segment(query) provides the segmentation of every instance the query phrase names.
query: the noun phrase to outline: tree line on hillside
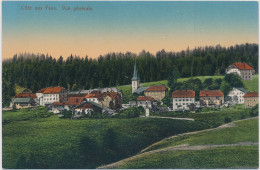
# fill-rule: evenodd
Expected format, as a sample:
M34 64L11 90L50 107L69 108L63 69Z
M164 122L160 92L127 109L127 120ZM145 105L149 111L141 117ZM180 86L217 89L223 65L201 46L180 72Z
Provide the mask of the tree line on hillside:
M179 52L167 52L164 50L159 51L154 55L148 52L143 51L137 55L131 52L123 53L110 53L103 56L101 55L96 59L92 59L87 56L84 59L77 56L71 56L65 59L61 56L57 59L53 58L52 56L40 54L24 54L14 55L13 58L3 61L2 74L3 106L7 105L15 94L14 89L14 84L29 89L35 92L42 88L50 86L62 86L69 90L86 89L101 87L107 87L130 84L133 72L134 63L136 62L139 76L142 82L158 81L167 79L169 74L173 70L178 70L180 77L187 77L211 75L220 75L225 73L225 69L231 64L235 62L246 62L254 68L258 73L258 44L243 44L228 47L214 46L199 47L192 50L187 50Z

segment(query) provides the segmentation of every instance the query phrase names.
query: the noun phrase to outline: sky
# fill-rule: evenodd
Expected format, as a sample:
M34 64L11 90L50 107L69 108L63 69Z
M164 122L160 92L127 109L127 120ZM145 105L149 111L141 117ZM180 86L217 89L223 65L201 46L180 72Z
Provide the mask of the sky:
M96 58L100 55L104 55L111 52L132 52L137 54L143 50L148 51L154 54L158 51L164 49L167 51L179 51L207 45L216 45L227 46L245 43L258 43L258 3L255 1L233 1L225 2L187 1L183 2L175 1L131 1L82 1L74 2L64 1L2 1L2 59L12 58L14 54L25 53L44 54L48 54L56 58L60 56L66 58L72 54L82 57ZM71 8L65 11L63 7Z

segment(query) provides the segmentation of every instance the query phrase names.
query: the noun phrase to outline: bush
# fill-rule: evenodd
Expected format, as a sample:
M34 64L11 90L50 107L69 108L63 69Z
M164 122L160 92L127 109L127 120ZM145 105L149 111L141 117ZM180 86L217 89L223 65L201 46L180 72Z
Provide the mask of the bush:
M143 107L139 106L140 107L134 107L126 109L125 109L119 113L113 116L113 117L118 118L133 118L141 116L139 115L144 115L145 113L145 111Z
M64 115L60 118L71 118L72 116L72 111L64 110L63 112L62 110L62 115Z
M227 123L231 122L231 118L229 117L225 117L224 122Z
M258 111L259 113L258 108L258 104L252 108L251 109L249 112L251 117L259 116L258 115Z

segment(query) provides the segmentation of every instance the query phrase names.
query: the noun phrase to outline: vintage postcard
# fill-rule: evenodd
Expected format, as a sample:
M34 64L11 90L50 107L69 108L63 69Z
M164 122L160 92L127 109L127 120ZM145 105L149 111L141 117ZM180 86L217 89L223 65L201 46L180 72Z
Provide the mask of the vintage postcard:
M7 169L193 169L255 169L259 168L258 111L259 34L258 1L88 1L2 1L2 168Z

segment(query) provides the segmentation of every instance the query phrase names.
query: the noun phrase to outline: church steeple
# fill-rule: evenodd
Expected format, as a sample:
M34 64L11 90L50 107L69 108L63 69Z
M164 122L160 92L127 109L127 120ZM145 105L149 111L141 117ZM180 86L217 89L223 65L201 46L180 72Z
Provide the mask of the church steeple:
M140 86L140 84L138 76L136 66L136 62L134 66L134 71L132 79L132 93L134 93Z
M134 66L134 71L132 79L132 81L137 80L139 80L136 67L136 62Z

